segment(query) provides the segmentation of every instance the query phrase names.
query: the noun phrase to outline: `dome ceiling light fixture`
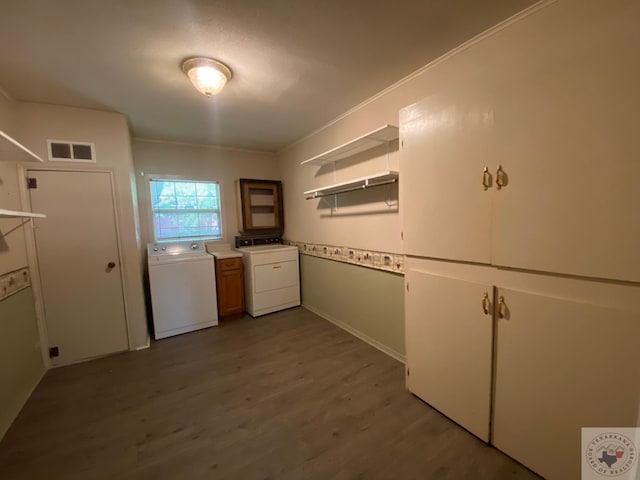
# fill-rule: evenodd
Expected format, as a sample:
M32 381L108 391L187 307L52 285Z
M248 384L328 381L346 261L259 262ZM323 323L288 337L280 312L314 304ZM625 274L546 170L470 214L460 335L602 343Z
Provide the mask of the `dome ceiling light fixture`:
M225 64L213 59L202 57L193 57L185 60L182 64L182 69L187 75L197 90L208 97L218 94L232 77L232 72Z

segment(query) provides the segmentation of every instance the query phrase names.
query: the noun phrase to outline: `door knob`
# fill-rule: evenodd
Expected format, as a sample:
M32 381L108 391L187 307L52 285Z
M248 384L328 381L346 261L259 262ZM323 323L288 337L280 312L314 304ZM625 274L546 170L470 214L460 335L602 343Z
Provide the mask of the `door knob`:
M114 262L109 262L107 265L108 270L109 269L112 269L116 267L116 263Z

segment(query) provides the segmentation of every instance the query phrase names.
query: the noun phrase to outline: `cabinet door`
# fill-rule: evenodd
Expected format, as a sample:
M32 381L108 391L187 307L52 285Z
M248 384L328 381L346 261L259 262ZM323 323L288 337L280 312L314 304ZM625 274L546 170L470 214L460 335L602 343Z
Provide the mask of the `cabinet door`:
M639 411L640 393L640 350L637 345L640 334L640 314L513 290L498 289L498 296L504 296L504 318L497 319L493 444L498 448L549 480L568 480L580 478L581 452L581 427L640 427Z
M220 316L244 312L244 291L243 270L240 268L233 270L222 270L219 275L219 293L221 308Z
M493 292L492 286L433 275L414 270L409 270L405 273L407 285L405 305L407 366L408 370L407 386L410 391L485 441L489 441L493 320L491 304ZM488 299L485 303L487 314L483 309L483 298L486 294Z
M526 55L505 60L495 98L495 158L492 169L501 164L508 177L508 186L494 193L493 243L492 264L596 277L640 281L640 216L636 207L640 204L640 143L637 138L640 121L640 63L638 59L640 5L636 4L626 12L618 12L615 21L603 15L600 20L569 35L564 31L555 34L554 49L550 50L531 44Z
M400 167L402 179L400 188L404 254L488 263L490 258L490 221L492 188L485 190L483 183L483 169L491 166L488 162L493 124L493 113L487 90L481 83L472 83L464 88L449 87L438 94L425 99L400 111L400 128L401 148ZM488 174L485 181L490 182Z

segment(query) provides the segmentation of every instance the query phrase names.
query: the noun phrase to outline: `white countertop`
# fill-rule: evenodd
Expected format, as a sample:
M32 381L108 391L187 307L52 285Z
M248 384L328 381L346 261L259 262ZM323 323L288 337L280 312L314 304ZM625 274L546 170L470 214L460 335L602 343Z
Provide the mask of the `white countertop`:
M208 253L219 259L234 258L243 257L242 253L237 251L230 248L230 244L226 243L214 243L206 245L206 249Z
M240 257L244 256L239 252L234 250L230 250L228 251L210 251L209 253L213 255L214 257L219 259L234 258Z

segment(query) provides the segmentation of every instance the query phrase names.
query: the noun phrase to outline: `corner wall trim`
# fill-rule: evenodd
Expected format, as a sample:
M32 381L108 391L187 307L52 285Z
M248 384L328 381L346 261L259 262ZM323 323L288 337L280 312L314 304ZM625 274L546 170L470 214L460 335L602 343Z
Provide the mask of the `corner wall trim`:
M368 344L384 353L403 364L405 364L405 356L381 343L358 330L331 316L315 308L308 305L303 302L302 307L308 310L344 330Z

